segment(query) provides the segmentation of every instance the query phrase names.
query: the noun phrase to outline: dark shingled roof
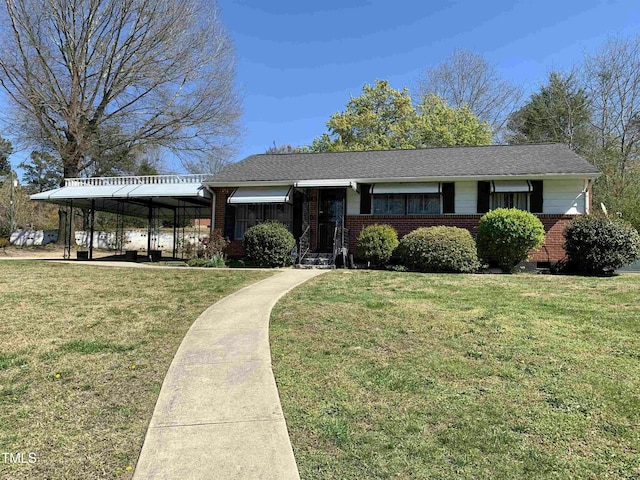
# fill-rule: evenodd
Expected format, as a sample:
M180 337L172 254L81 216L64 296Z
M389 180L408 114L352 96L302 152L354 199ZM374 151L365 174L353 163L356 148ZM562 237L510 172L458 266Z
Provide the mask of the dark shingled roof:
M317 153L273 154L256 154L228 166L206 182L223 183L261 181L289 181L331 179L390 179L440 177L484 177L491 176L576 174L588 177L596 176L600 171L563 144L528 144L524 145L500 145L469 147L453 147L401 150Z

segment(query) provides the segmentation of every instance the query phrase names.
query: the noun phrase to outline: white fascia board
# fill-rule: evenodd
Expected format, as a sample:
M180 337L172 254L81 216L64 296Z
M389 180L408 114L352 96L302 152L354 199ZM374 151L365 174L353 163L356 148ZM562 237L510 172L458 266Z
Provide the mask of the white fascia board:
M119 192L125 187L121 185L115 185L111 186L66 186L50 193L49 198L51 200L59 200L87 199L108 198L117 197Z
M282 186L293 186L295 182L290 180L284 180L280 181L242 181L234 182L230 181L216 182L203 182L203 186L204 185L211 188L222 187L253 187Z
M354 183L357 183L352 179L317 179L313 180L300 180L295 182L294 186L299 188L316 187L353 187Z
M407 182L412 183L445 182L468 181L512 180L540 180L563 179L587 179L592 180L601 175L599 174L573 173L569 174L552 173L548 174L534 174L512 175L486 175L464 176L452 176L410 177L376 178L357 178L353 180L359 183L373 184L378 183L403 183Z
M46 201L50 199L50 196L54 193L58 192L63 189L62 188L58 188L56 189L50 190L31 195L30 196L30 200L42 201Z
M251 181L229 182L204 182L204 185L210 188L223 187L263 187L286 186L293 186L299 188L326 187L350 187L356 191L358 187L356 181L352 179L319 179L317 180L303 180L293 181L289 180L281 181Z
M120 197L133 198L140 197L144 198L149 197L201 197L208 198L209 192L202 185L196 184L186 184L146 184L134 186L129 190L127 190L126 194L122 191L117 193L116 197Z
M364 183L368 184L383 183L399 183L410 182L419 183L434 182L479 181L498 180L502 179L525 180L560 179L588 179L593 180L600 176L600 173L549 173L547 174L500 175L451 176L404 177L370 178L336 179L300 180L296 181L288 180L262 181L239 181L203 182L203 184L211 188L220 187L268 186L292 186L304 182L332 182L349 181L357 184Z

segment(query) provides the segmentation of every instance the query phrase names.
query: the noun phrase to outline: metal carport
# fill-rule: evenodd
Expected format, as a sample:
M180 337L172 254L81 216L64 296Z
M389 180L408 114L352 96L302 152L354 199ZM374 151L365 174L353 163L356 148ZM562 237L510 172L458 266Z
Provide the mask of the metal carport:
M90 235L89 258L93 258L94 215L97 210L116 214L118 219L128 215L148 219L147 255L152 251L152 234L154 223L163 220L173 220L173 256L177 257L177 226L184 218L211 218L212 193L202 184L209 175L197 174L186 175L163 175L111 177L70 178L64 180L64 187L32 195L31 200L57 204L62 208L66 208L69 225L65 230L65 258L69 257L72 243L71 232L72 212L74 207L89 210Z

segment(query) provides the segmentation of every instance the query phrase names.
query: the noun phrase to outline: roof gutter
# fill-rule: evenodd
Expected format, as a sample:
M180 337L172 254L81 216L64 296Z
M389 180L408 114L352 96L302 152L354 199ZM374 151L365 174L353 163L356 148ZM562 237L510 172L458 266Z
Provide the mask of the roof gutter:
M224 181L218 182L214 181L204 182L204 185L211 188L220 187L231 187L254 186L294 186L295 181L290 180L286 180L266 181L258 180L256 181Z
M550 173L546 174L523 174L513 175L503 174L463 176L433 176L413 177L353 178L348 181L356 183L369 183L436 182L466 181L507 179L512 180L560 179L584 179L593 180L600 176L600 173ZM205 186L212 187L268 186L305 186L305 183L310 184L331 186L332 183L338 183L342 185L345 179L317 179L313 180L276 180L266 181L262 180L250 181L213 181L205 182Z

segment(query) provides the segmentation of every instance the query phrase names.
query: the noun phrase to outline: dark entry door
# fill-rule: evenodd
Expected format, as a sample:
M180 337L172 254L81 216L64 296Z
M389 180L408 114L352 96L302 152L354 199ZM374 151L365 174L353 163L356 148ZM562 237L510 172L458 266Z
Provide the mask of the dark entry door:
M336 222L342 224L344 217L346 192L344 188L339 189L320 189L319 194L318 229L318 252L331 252L333 247L333 238Z

